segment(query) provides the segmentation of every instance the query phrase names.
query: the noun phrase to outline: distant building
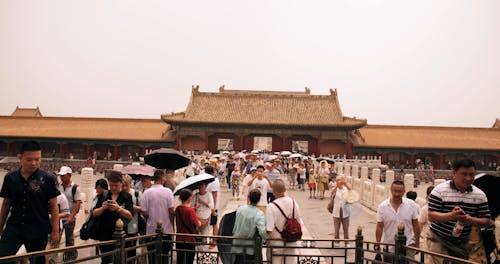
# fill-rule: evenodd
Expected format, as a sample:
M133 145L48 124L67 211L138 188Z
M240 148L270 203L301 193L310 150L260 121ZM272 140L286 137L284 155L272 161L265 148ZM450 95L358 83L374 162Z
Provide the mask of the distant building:
M176 134L176 148L184 150L208 150L215 153L221 150L230 150L225 146L230 146L236 150L251 150L255 149L269 151L295 150L318 155L322 153L346 153L349 157L353 152L352 141L356 130L366 125L366 120L343 116L340 108L336 90L330 90L330 95L311 95L308 88L303 92L287 92L265 91L230 90L221 87L218 93L208 92L201 92L198 87L193 87L191 97L185 112L162 115L162 119L172 127Z
M17 154L23 141L33 139L40 141L46 157L69 158L70 154L76 159L85 159L97 154L99 159L127 160L132 155L144 155L148 149L168 147L191 151L250 150L256 149L270 151L292 150L316 155L329 154L353 157L381 157L384 163L414 167L417 160L438 169L445 168L448 163L460 158L468 157L477 161L481 168L500 163L500 122L497 118L492 128L411 126L385 125L367 125L367 120L343 116L336 90L330 90L330 95L312 95L307 88L302 92L228 90L222 87L216 92L201 92L197 86L192 89L191 97L185 112L164 114L158 119L94 118L68 117L44 117L39 108L17 108L10 116L0 116L0 156L13 156Z

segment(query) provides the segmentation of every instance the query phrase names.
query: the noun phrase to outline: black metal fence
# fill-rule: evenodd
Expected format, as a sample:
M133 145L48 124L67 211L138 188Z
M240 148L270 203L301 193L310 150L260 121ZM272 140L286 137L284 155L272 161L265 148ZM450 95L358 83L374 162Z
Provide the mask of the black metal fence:
M234 263L237 257L239 263L332 263L353 263L357 264L370 263L429 263L428 258L433 257L439 259L442 263L473 264L469 261L435 253L406 245L406 238L404 234L404 226L399 226L395 244L390 244L364 241L361 227L358 228L356 236L354 240L324 239L305 239L295 242L286 242L272 238L264 242L256 231L253 238L246 238L223 236L210 236L187 234L169 234L163 233L161 223L157 225L156 234L140 236L126 237L123 227L123 223L119 220L116 225L113 240L56 249L0 258L0 263L21 263L29 261L34 264L36 258L45 258L47 263L87 263L91 261L98 263L103 259L110 263L122 264L129 263L176 263L180 258L184 259L184 263ZM60 257L66 252L75 250L80 252L76 259L66 260ZM101 251L94 254L82 254L83 250L109 248L106 252ZM181 239L194 242L183 243Z

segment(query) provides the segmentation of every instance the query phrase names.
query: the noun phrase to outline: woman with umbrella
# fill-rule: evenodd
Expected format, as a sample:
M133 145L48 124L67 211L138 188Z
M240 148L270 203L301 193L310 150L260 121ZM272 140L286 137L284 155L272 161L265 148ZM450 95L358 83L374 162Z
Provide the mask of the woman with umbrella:
M178 206L175 210L175 218L177 233L198 234L198 230L202 227L202 223L198 218L195 211L191 206L193 200L192 195L192 191L188 189L182 189L179 193L179 197L182 204ZM178 235L176 236L177 262L178 264L193 263L195 253L194 253L196 242L195 237Z

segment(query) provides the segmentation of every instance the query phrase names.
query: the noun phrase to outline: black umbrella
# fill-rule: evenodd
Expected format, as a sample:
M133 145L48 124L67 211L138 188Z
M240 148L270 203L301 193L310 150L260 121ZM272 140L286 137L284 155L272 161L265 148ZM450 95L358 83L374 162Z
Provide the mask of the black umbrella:
M493 218L495 218L499 215L500 211L500 203L496 202L500 200L500 177L483 173L476 175L475 179L473 184L480 189L485 193L489 202L488 204L489 206L490 212Z
M189 165L189 158L180 152L174 149L166 148L161 148L148 153L144 158L145 163L154 167L158 169L169 169L174 170L185 167Z
M330 164L334 164L335 163L334 160L330 159L332 158L324 157L320 157L315 160L319 162L320 162L324 160L325 161Z

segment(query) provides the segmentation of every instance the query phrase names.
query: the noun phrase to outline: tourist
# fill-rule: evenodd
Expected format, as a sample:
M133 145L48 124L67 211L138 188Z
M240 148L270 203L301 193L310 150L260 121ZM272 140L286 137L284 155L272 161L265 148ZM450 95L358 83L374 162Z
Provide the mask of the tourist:
M133 204L131 195L123 190L122 175L120 171L111 171L108 177L109 185L109 192L105 192L106 196L100 196L93 211L93 215L99 223L99 230L97 234L97 240L104 241L111 240L115 229L116 221L121 218L124 223L132 219ZM116 245L112 244L110 245L103 245L99 247L101 252L102 253L111 252ZM103 263L112 263L112 256L101 257ZM124 224L124 231L127 232L127 228Z
M231 177L232 193L233 198L239 200L239 185L241 176L240 169L237 165L232 173Z
M212 193L207 192L207 183L200 183L198 192L194 195L192 205L196 212L196 214L202 225L199 230L202 235L209 235L210 228L209 227L209 223L211 215L215 211L214 207L214 203ZM201 250L204 248L200 245L199 249Z
M68 201L69 206L70 210L70 214L67 218L62 221L65 233L65 243L66 247L73 246L74 244L74 230L76 222L76 216L80 209L82 201L82 197L80 187L74 183L73 183L71 179L72 175L72 169L67 166L62 166L57 174L60 176L61 182L58 186L59 191L65 195ZM71 251L67 251L64 253L63 260L73 260L77 258L77 253L76 249Z
M428 218L428 203L430 194L434 188L434 186L429 186L426 190L426 199L427 203L420 209L419 217L418 220L421 231L421 238L424 242L425 243L421 243L421 249L428 250L429 248L429 242L427 238L429 234L430 226L431 224ZM431 263L432 261L431 257L427 255L426 256L426 263Z
M166 180L166 175L160 170L156 170L152 179L155 183L148 189L144 191L141 200L141 210L143 215L147 217L146 233L147 235L156 234L157 221L162 221L162 229L164 234L162 238L163 241L162 246L162 254L167 255L169 254L172 248L172 239L171 235L165 233L174 233L173 222L175 205L174 204L174 199L172 191L168 188L164 187ZM168 259L168 256L162 256L162 263L167 263ZM155 255L150 256L150 263L155 263ZM148 251L155 250L155 245L148 246Z
M266 215L268 238L275 239L282 239L281 233L285 225L287 218L295 218L302 224L299 205L290 197L286 196L286 186L283 180L279 179L271 186L276 199L267 206ZM286 247L296 242L286 242L282 240L268 240L269 246L278 248L272 249L273 256L277 254L280 255L284 254L291 255L297 255L297 251L294 247L288 248ZM271 258L271 248L267 252L267 259L272 261L270 263L288 263L295 258L290 258L283 260L283 257L275 256Z
M220 207L220 200L221 193L220 186L220 182L218 178L215 174L216 173L214 168L209 166L205 170L208 174L212 175L215 178L213 182L209 183L207 187L207 192L211 193L213 198L214 204L214 209L210 218L209 224L212 228L212 231L213 235L217 235L219 231L218 228L218 214ZM215 247L215 241L211 241L211 247Z
M270 181L272 183L278 179L280 179L281 174L280 173L280 172L276 167L275 161L270 162L266 163L267 166L265 167L266 169L264 172L264 173ZM271 189L269 189L268 192L267 197L268 203L274 201L275 198L273 194Z
M307 170L304 165L303 163L299 163L299 167L297 170L298 178L298 189L304 191L305 191L305 187L306 175Z
M201 229L202 224L198 218L195 211L191 206L192 200L192 194L191 190L187 189L182 189L179 194L179 198L182 204L176 207L175 212L175 217L177 233L198 234L199 227ZM185 236L177 235L176 238L177 260L177 264L189 264L194 262L195 253L194 253L196 241L195 237L191 236Z
M241 183L242 188L241 192L243 197L248 197L249 191L250 190L248 184L248 182L253 178L251 177L255 176L256 171L256 167L251 167L249 170L249 171L244 178L242 184Z
M51 245L59 242L59 210L57 204L57 197L60 193L57 189L57 179L50 173L40 169L41 155L41 148L38 142L33 141L29 141L22 144L19 157L21 168L10 172L4 176L4 181L0 192L0 196L3 200L2 206L0 212L0 257L15 255L23 243L28 253L43 250L46 248L49 232ZM37 263L45 263L45 256L38 256L35 261ZM49 220L49 208L52 218ZM26 193L31 194L26 197Z
M309 177L308 182L310 193L310 199L312 198L316 199L316 181L315 177L314 170L315 169L311 168L309 173Z
M265 213L268 203L267 195L269 190L272 190L272 186L273 186L272 182L269 180L268 176L264 174L264 166L260 165L256 167L256 173L254 177L248 182L248 185L250 190L255 189L259 189L261 192L261 198L259 202L257 203L257 207L263 211L263 213Z
M159 171L165 174L166 175L166 179L164 184L164 188L165 187L169 188L172 192L174 191L177 184L175 183L174 178L175 174L175 170L167 169L165 170L157 170L155 171Z
M123 175L123 190L131 195L133 204L132 219L128 222L127 229L127 238L132 237L136 237L139 233L139 220L141 216L141 212L140 201L142 193L138 191L131 188L132 182L132 178L128 175ZM137 243L137 240L126 241L126 248L134 247ZM136 256L136 249L127 251L127 258L130 258Z
M232 241L233 247L231 247L231 253L237 253L234 264L245 263L255 263L254 240L254 236L257 228L262 241L265 242L267 237L265 216L262 211L257 208L256 206L260 199L261 193L258 189L254 189L249 192L247 199L248 205L242 206L237 209L235 221L232 236L246 238L252 240L235 239Z
M328 185L329 181L330 170L329 170L328 166L327 161L323 160L324 161L321 161L318 169L316 175L317 173L318 181L318 188L320 199L323 200L325 191L329 189Z
M396 235L398 230L398 225L402 222L404 225L404 233L406 237L406 245L415 247L419 247L420 237L420 228L418 222L418 218L417 205L411 200L403 197L405 190L404 182L396 180L391 184L390 191L390 197L379 204L377 211L376 242L381 242L382 236L384 237L383 242L394 244ZM384 262L393 262L393 256L388 254L384 254ZM413 258L416 251L407 249L406 254L409 258ZM394 246L389 246L389 252L394 252ZM376 245L376 249L378 252L381 248Z
M347 192L351 190L351 189L347 184L344 176L336 176L336 186L330 191L334 201L334 205L332 213L334 225L334 238L339 240L340 236L339 237L340 224L343 228L344 239L349 239L348 231L349 229L349 222L350 218L349 212L344 210L345 201L343 197Z
M429 248L431 251L464 259L468 259L470 251L469 242L469 238L471 226L486 227L490 225L490 213L486 196L483 191L472 185L475 174L475 162L469 159L455 161L452 165L452 180L447 181L436 186L432 191L429 198L428 217L431 223L429 235ZM442 263L441 259L434 257L434 263ZM460 201L460 206L457 206L457 201Z

